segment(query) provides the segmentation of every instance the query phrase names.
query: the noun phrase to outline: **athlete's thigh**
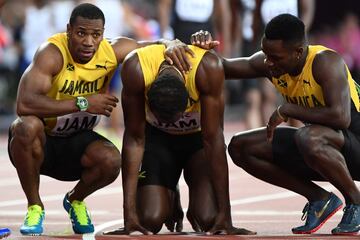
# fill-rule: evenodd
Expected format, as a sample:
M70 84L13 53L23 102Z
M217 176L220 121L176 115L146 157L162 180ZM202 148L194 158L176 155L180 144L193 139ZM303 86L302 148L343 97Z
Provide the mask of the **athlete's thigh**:
M348 130L343 130L344 140L344 145L341 150L341 152L343 155L346 161L347 166L354 180L360 181L360 136L356 135L350 131Z
M303 155L301 154L295 141L295 135L298 130L297 128L289 127L277 127L274 133L274 136L272 144L272 162L277 165L289 172L295 175L299 176L313 180L323 181L324 179L322 176L313 170L305 163Z
M187 184L189 188L189 209L194 217L198 220L211 219L216 216L217 212L217 207L215 197L213 190L211 176L210 172L211 172L209 160L206 157L204 149L203 148L194 153L193 155L189 160L186 165L184 169L184 177Z
M245 156L251 156L268 161L272 161L273 155L273 149L272 151L273 146L271 142L267 141L266 128L263 127L255 129L238 133L233 136L229 145L229 153L236 158L238 156L241 160Z
M72 181L80 179L82 173L84 169L84 167L81 162L81 159L89 145L96 141L109 141L100 135L93 131L83 131L68 137L56 137L47 135L46 139L44 163L41 167L40 173L60 180L67 181Z
M151 126L147 125L146 127L145 140L145 148L140 171L139 175L139 179L138 186L141 187L147 185L157 185L162 186L175 191L177 183L181 174L182 170L182 165L178 162L176 156L179 154L173 150L171 146L176 144L173 137L169 134L163 132Z
M155 218L159 218L164 220L168 218L170 215L172 207L172 202L174 194L173 190L163 186L159 185L144 185L139 187L137 191L137 209L139 216L142 220L146 219L149 221Z

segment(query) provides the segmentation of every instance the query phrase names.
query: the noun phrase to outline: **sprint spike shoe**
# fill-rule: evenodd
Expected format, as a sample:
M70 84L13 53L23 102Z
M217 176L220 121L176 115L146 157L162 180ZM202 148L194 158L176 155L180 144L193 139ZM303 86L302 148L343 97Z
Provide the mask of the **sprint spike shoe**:
M81 201L75 200L70 203L68 199L68 194L66 194L63 201L63 205L65 209L68 213L72 224L73 231L77 234L93 233L94 231L94 227L92 223L84 201Z
M332 230L332 234L339 235L359 235L360 233L360 205L350 204L344 208L344 213L340 223L339 223L337 227Z
M323 200L308 202L305 206L303 210L303 215L301 219L304 220L306 219L305 225L293 228L292 231L295 234L310 234L315 232L332 216L342 207L342 202L335 194L331 193L327 200Z
M29 235L36 236L40 235L43 233L43 229L42 225L45 215L45 213L41 206L37 205L32 205L28 207L28 209L27 214L26 214L24 222L20 229L21 234L25 235Z

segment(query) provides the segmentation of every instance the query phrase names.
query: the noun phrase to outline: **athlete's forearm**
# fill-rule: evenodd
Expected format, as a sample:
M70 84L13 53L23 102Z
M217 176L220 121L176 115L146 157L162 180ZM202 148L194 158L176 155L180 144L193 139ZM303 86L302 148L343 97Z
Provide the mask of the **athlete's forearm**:
M125 132L124 137L124 143L122 151L123 158L122 173L123 184L124 214L125 218L130 214L134 214L136 211L136 197L138 178L138 172L142 159L144 150L144 146L143 141L137 141L130 137L127 137Z
M218 134L214 139L206 140L204 142L204 147L206 155L210 161L210 170L213 187L214 187L215 195L218 205L219 211L219 215L223 215L226 221L231 221L230 208L229 190L228 171L228 167L226 158L225 147L224 139L222 134Z
M29 96L22 96L17 100L16 111L19 116L23 116L32 115L39 117L39 118L60 116L79 111L79 110L75 103L75 98L70 100L56 100L51 98L47 96L39 95L35 95Z

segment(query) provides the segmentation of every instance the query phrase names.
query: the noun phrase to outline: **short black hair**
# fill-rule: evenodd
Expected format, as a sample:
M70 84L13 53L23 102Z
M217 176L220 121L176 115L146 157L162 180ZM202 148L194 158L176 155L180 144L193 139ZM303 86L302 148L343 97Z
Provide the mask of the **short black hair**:
M174 117L177 113L184 112L187 106L189 95L184 83L179 77L173 74L167 73L163 73L158 76L151 86L147 93L148 103L151 111L155 111L160 118L165 121L170 122Z
M269 40L282 40L286 43L292 43L301 42L305 41L305 26L303 22L297 17L290 14L280 14L269 21L265 28L265 38Z
M78 16L88 19L102 19L104 26L105 24L105 18L104 14L101 9L94 5L89 3L82 3L84 4L80 4L74 8L71 14L70 19L69 21L70 25L74 25L75 22L77 17L80 17Z

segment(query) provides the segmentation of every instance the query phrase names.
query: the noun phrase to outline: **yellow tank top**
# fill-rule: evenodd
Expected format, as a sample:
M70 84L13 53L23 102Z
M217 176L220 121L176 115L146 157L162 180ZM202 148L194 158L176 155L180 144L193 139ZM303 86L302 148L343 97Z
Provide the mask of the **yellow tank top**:
M316 54L322 51L327 50L333 51L334 50L318 45L310 45L309 47L308 54L305 65L303 68L301 73L297 76L290 76L289 74L285 74L277 78L272 77L272 82L279 92L280 92L287 102L304 106L310 108L320 106L325 106L322 88L316 81L313 76L312 71L312 65ZM347 75L351 98L358 112L360 106L358 93L357 93L355 81L353 79L347 66L346 67Z
M56 46L60 51L64 60L61 71L52 79L52 86L47 96L57 100L73 99L78 96L85 96L101 92L105 92L117 66L117 61L114 50L107 40L102 40L97 51L91 60L85 64L76 63L73 59L68 48L68 42L66 33L59 33L61 34L56 34L49 38L48 41ZM50 135L61 136L67 136L79 131L86 129L91 129L96 126L100 119L100 115L96 115L85 112L76 112L67 115L44 119L46 132Z
M186 89L188 90L189 96L188 104L183 117L176 122L171 124L162 123L158 121L148 107L147 98L147 92L154 81L158 73L160 65L165 61L164 54L165 46L161 45L152 45L136 50L143 73L145 84L145 95L146 101L145 105L147 122L153 126L161 130L171 134L186 134L199 131L201 130L200 121L200 109L201 111L199 93L196 87L195 77L197 68L206 52L206 50L193 46L189 45L189 47L195 54L195 58L189 57L193 69L189 71L189 73L184 75Z

